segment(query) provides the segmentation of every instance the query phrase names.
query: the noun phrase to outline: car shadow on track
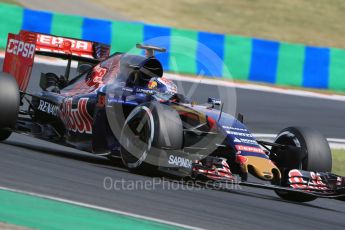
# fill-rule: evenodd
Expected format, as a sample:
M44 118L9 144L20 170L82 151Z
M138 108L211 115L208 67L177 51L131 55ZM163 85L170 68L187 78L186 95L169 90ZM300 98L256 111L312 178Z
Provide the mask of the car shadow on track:
M235 190L231 190L227 189L225 190L219 190L217 191L225 192L237 195L244 196L248 196L257 198L262 199L278 202L289 203L301 206L318 209L335 212L338 213L344 213L343 211L335 210L336 209L327 208L316 205L310 203L306 203L290 201L284 200L278 197L274 197L274 195L268 195L256 193L255 192L240 190L242 191ZM272 193L274 192L273 190ZM321 199L323 198L318 198Z
M52 155L56 156L85 162L94 164L102 167L109 168L120 171L128 171L124 167L121 161L111 161L107 158L102 156L98 156L90 153L77 150L71 149L67 147L60 147L60 149L54 148L54 146L40 146L29 143L21 142L22 141L7 140L1 144L6 144L34 151L39 153Z

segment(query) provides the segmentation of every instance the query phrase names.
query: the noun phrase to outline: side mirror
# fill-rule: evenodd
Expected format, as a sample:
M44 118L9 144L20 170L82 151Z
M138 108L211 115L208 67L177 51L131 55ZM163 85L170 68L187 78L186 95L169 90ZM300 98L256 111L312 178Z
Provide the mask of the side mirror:
M208 99L208 103L211 104L212 104L213 108L215 106L220 106L222 103L220 99L216 99L216 98L209 97Z
M239 113L238 112L237 120L241 122L242 123L244 123L244 118L243 114Z

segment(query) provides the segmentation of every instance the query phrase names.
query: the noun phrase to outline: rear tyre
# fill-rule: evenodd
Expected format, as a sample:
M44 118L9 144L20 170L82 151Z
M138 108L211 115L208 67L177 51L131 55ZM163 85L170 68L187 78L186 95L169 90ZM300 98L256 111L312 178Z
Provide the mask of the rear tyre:
M20 99L19 88L15 78L8 74L0 71L0 141L6 140L12 133L7 129L13 128L16 122L18 116Z
M292 169L299 169L308 171L319 172L331 172L332 166L332 157L330 148L328 143L325 137L321 133L314 129L306 127L289 127L284 129L278 134L276 138L275 143L293 146L295 147L299 147L303 150L298 152L299 156L297 158L297 162L289 163L291 165L286 165L286 161L284 162L276 162L278 166L284 164L286 168L286 172ZM277 195L286 200L301 202L306 202L311 201L316 199L316 197L298 193L284 192L280 191L276 191ZM282 183L281 185L286 186L286 179L283 174ZM290 156L285 156L280 159L286 159ZM289 154L286 152L276 153L281 154Z
M181 149L183 144L183 131L182 122L177 112L168 106L155 102L143 104L137 107L130 113L126 120L122 130L120 142L121 144L121 157L124 164L131 172L143 174L155 172L159 164L159 158L161 154L164 154L164 149Z

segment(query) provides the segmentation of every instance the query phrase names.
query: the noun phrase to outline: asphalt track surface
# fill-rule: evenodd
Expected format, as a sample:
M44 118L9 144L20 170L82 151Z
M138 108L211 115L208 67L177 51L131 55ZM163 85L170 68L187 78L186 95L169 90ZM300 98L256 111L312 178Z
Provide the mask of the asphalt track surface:
M38 140L22 135L13 135L10 139L0 144L0 186L44 194L133 213L208 229L344 229L345 223L345 203L340 201L320 199L304 204L282 201L273 192L250 188L238 187L230 192L184 188L175 189L171 183L162 183L143 189L129 190L132 183L143 183L147 181L153 181L153 178L128 173L126 169L122 168L120 163L116 166L110 164L106 159ZM237 90L237 109L245 114L247 124L254 132L275 132L288 125L312 125L324 132L327 137L343 137L344 124L341 124L344 112L344 102L332 101L266 93L246 90ZM216 90L204 85L200 85L195 96L200 100L206 100L208 94L217 94ZM38 72L48 72L63 71L58 67L48 67L44 65L38 65L34 71L33 76L39 76ZM116 188L109 189L109 182L104 186L105 177L114 182L119 181ZM30 87L32 91L36 89L34 80ZM187 83L182 85L185 89L193 87ZM122 186L122 181L126 181L123 188L117 189Z

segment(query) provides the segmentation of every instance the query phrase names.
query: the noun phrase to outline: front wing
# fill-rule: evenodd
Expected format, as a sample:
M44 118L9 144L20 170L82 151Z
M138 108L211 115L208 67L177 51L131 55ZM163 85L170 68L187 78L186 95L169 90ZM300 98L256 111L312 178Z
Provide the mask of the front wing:
M232 174L225 160L218 158L208 157L209 161L203 164L197 163L193 163L192 174L193 179L205 182L210 187L210 181L214 181L214 186L218 189L227 190L230 184L230 191L235 185L265 189L298 194L304 194L310 197L323 198L327 198L343 200L345 201L345 177L339 176L332 173L318 173L294 169L289 171L286 180L280 185L255 183L244 181L236 181L236 178Z

